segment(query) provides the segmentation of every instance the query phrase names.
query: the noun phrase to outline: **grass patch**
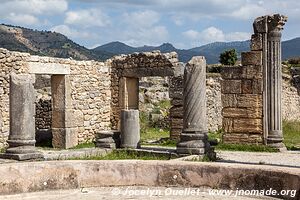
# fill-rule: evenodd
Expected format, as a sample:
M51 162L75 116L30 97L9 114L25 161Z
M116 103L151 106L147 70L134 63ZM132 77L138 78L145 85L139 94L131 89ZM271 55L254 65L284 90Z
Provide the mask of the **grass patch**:
M258 145L240 144L226 144L222 143L215 146L216 151L217 150L235 151L239 151L256 152L277 152L279 151L271 147L263 145Z
M169 160L173 157L170 157L170 155L159 155L147 152L138 152L130 150L115 150L110 153L104 156L95 156L80 158L71 158L71 160L127 160L131 159L138 160Z
M145 127L147 128L142 128L141 131L141 143L146 142L150 140L160 140L158 139L169 137L169 130L157 128L149 127Z
M300 150L300 121L283 121L283 128L284 144L286 145L287 149L292 150Z
M74 149L89 148L94 148L95 146L96 145L92 142L87 142L79 144L76 146L69 149Z
M211 140L215 140L215 139L219 141L223 140L222 139L222 135L223 131L224 130L220 129L216 131L209 131L208 134L208 139Z

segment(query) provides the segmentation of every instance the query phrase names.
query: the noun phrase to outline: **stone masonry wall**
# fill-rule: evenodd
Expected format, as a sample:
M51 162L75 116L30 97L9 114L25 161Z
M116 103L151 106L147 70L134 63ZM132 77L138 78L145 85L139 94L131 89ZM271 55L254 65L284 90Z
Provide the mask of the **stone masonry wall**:
M72 116L74 117L73 122L75 126L78 142L82 142L93 139L97 131L102 130L110 129L110 108L111 96L110 67L109 62L83 61L77 61L69 59L52 58L48 57L30 56L32 55L26 53L12 52L5 49L0 49L0 148L6 145L6 141L8 137L9 129L9 76L11 72L19 73L29 73L29 63L39 63L43 64L47 63L59 65L70 66L70 76L71 88ZM48 107L44 105L41 107ZM36 76L33 73L32 76Z
M121 79L125 77L136 78L146 77L153 76L159 76L163 77L167 76L172 77L174 76L175 70L178 66L178 58L175 52L165 54L161 54L158 50L153 52L141 53L126 55L116 56L110 60L112 68L111 69L111 91L112 99L111 103L112 113L111 121L113 129L118 129L119 125L119 118L121 109L124 109L121 102L125 98L119 89L123 87L121 83ZM170 98L172 98L172 94L170 94ZM136 95L134 94L127 94L130 95Z
M262 75L262 64L261 51L242 52L242 66L232 67L224 67L221 74L223 79L221 84L222 100L223 110L222 108L223 123L222 121L224 131L223 140L226 143L263 143L263 117L262 94L263 90Z

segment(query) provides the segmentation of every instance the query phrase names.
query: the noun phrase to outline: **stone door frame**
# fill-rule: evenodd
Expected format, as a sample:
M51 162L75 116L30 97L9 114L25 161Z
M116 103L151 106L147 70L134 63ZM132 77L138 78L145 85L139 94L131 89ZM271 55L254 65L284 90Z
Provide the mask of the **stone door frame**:
M63 64L45 63L29 62L29 74L44 74L51 75L51 93L52 115L52 124L51 128L53 137L52 144L54 148L62 148L66 149L78 145L77 133L72 118L73 118L72 111L71 87L70 80L70 67Z

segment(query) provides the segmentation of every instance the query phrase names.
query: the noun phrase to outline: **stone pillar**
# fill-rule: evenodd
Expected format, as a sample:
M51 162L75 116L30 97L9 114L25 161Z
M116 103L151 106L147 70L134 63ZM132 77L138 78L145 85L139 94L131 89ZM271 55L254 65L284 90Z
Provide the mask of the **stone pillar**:
M264 130L265 143L273 147L280 149L285 149L283 142L282 144L283 138L282 128L281 105L281 92L282 88L281 81L282 77L281 66L281 31L284 25L287 20L286 16L277 14L269 16L269 15L260 17L255 20L253 25L255 34L254 35L262 37L261 41L263 54L263 67L264 91L263 95Z
M280 149L285 147L283 143L282 122L281 102L282 78L281 55L281 33L282 27L285 21L286 21L286 17L278 15L268 16L268 22L267 45L267 105L268 129L267 144Z
M182 132L180 136L180 141L177 145L177 153L182 154L196 154L201 155L208 153L210 146L208 142L207 133L207 127L206 104L206 62L205 58L201 56L197 56L192 58L187 64L184 73L184 87L183 94L184 100L183 102L184 106L183 124L183 128Z
M32 77L29 75L17 75L12 73L10 77L10 96L9 103L10 127L10 131L8 141L9 147L4 154L1 155L1 157L19 160L25 160L32 159L41 158L44 156L35 149L35 104L34 106L35 97Z
M72 108L71 95L71 86L70 81L68 75L51 75L51 83L52 105L52 136L53 134L52 144L54 148L69 148L78 145L77 130L74 124L74 112Z
M139 148L140 146L139 142L140 140L140 132L139 115L139 111L137 110L122 110L121 113L121 147L124 148Z

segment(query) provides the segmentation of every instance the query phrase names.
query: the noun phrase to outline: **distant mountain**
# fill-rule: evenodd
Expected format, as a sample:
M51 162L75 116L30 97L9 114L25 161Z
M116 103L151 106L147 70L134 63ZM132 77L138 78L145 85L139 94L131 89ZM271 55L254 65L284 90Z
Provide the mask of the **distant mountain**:
M185 50L183 49L176 49L173 45L169 43L165 43L157 47L153 46L132 47L120 42L114 42L103 45L92 50L95 51L98 49L110 53L114 55L121 54L127 54L135 52L143 52L148 51L159 50L164 53L174 51L178 53L179 60L182 62L187 62L194 56L200 55L205 56L208 64L219 63L219 56L223 51L231 49L236 49L238 53L238 57L240 58L240 52L250 51L250 40L245 41L223 42L216 42L193 48ZM296 38L294 39L282 42L282 56L283 60L294 57L300 56L300 38Z
M54 57L67 58L72 57L73 59L82 60L92 59L97 60L103 60L108 58L113 55L106 52L99 52L96 54L90 50L73 42L65 36L59 33L48 31L39 31L15 26L0 24L0 47L13 51L27 52L36 55L50 56Z
M208 64L218 63L220 53L229 49L236 49L240 57L240 52L249 51L250 41L222 42L217 42L189 49L178 49L169 43L165 43L159 46L151 46L133 47L117 41L106 44L92 49L88 49L72 41L62 34L49 31L39 31L21 27L2 24L0 26L0 47L3 48L14 51L27 52L32 54L56 57L67 58L71 57L78 60L88 60L92 59L97 60L105 60L119 54L128 54L136 52L143 52L159 50L163 53L174 51L178 53L179 60L182 62L187 62L194 56L200 55L205 56ZM300 56L300 37L294 39L282 42L282 52L283 60L288 58Z
M297 57L299 57L300 55L300 37L298 37L296 38L282 42L282 56L283 60L290 58Z

